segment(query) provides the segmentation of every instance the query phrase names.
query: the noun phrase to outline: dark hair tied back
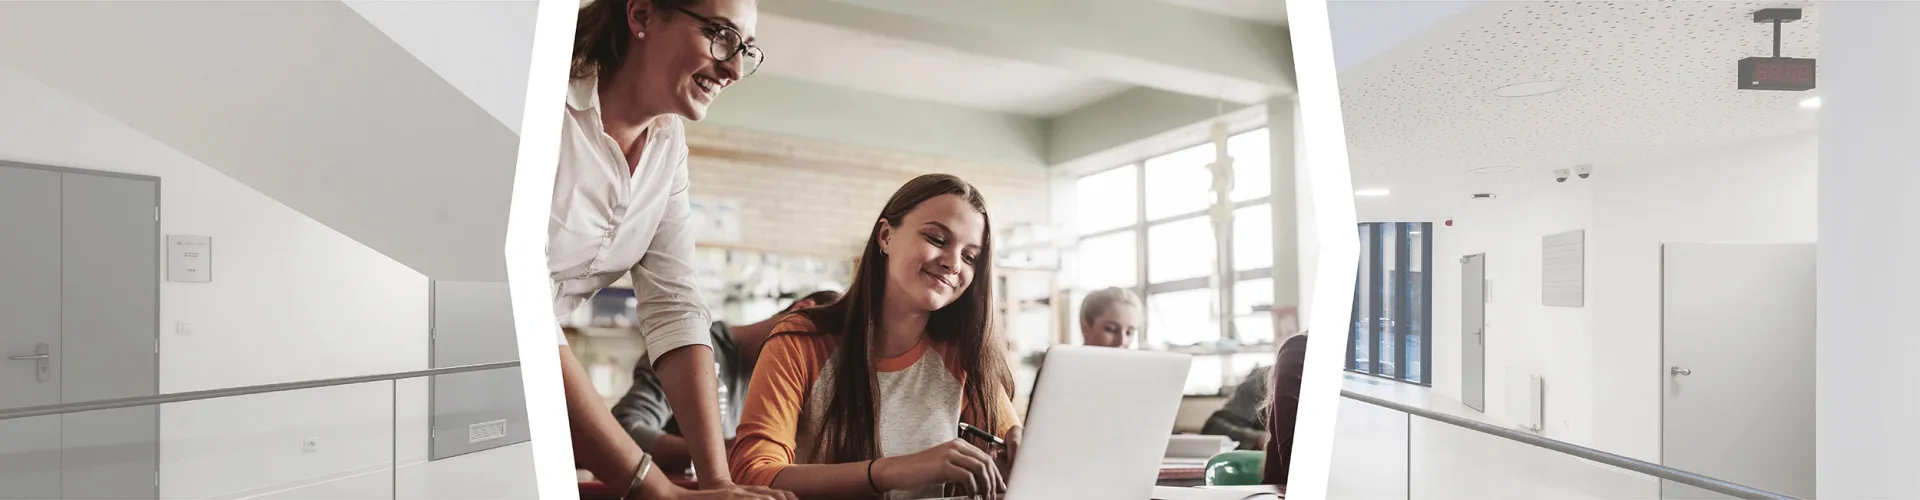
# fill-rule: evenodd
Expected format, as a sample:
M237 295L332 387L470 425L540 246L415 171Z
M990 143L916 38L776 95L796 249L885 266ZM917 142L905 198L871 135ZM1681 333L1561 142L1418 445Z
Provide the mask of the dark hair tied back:
M634 38L627 15L629 11L629 2L649 2L655 15L669 15L677 9L692 7L699 0L593 0L579 9L571 62L570 77L576 79L597 76L600 71L618 67Z

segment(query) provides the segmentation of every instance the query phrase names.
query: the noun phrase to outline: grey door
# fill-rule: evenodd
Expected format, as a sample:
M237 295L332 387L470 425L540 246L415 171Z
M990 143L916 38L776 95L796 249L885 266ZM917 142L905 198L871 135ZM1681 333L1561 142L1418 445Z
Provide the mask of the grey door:
M1464 256L1461 276L1462 292L1461 296L1462 340L1462 402L1475 410L1485 412L1485 304L1485 254Z
M431 382L431 434L430 459L435 460L527 441L530 437L520 371L516 368L435 376ZM454 282L436 281L431 284L432 366L438 368L515 360L519 359L507 284L503 282Z
M61 282L60 172L0 166L0 283L0 358L0 404L0 408L14 408L60 404L60 376ZM39 499L60 498L61 416L45 416L0 421L0 499Z
M36 406L156 394L157 387L158 259L158 183L157 179L8 164L0 166L0 235L0 300L0 375L0 407ZM157 494L157 408L141 407L0 421L0 491L0 498L89 499L154 498Z
M159 277L158 184L155 180L64 172L61 194L62 260L61 270L62 320L61 392L63 402L79 402L157 394L158 281ZM65 415L63 422L63 499L155 498L157 491L157 407L146 406Z
M1811 498L1815 493L1814 362L1815 334L1815 246L1811 244L1727 244L1679 243L1662 246L1662 367L1663 393L1660 459L1667 466L1799 498ZM1663 498L1729 498L1685 485L1664 481Z

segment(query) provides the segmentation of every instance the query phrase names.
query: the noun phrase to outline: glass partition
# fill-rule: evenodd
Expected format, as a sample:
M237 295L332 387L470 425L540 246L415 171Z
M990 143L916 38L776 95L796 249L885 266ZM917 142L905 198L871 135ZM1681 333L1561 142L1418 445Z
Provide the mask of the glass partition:
M519 372L515 367L244 394L156 404L16 418L0 419L0 498L241 498L289 500L536 498L532 456L524 432L509 432L510 426L526 427L524 413L495 422L467 425L460 429L434 428L429 408L432 377L498 377ZM430 461L430 441L453 434L475 451ZM523 397L514 383L511 397Z
M1553 449L1347 397L1340 398L1326 497L1332 500L1381 499L1385 498L1529 500L1546 498L1572 500L1662 500L1661 478ZM1688 492L1710 495L1690 498L1735 498L1686 487Z

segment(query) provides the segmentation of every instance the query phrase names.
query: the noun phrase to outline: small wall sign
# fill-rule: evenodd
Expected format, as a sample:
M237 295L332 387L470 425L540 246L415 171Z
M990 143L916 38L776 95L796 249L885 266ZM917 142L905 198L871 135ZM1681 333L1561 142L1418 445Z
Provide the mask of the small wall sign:
M166 243L168 271L167 278L169 282L211 282L211 238L207 236L183 235L167 235Z

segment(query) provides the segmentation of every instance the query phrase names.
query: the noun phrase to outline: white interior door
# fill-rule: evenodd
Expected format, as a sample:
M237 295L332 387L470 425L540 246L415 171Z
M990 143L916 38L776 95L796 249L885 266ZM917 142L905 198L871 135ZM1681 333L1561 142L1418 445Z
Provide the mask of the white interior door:
M1663 357L1663 378L1662 463L1667 466L1799 498L1811 498L1815 492L1814 443L1815 250L1814 244L1738 244L1669 243L1662 247ZM1663 498L1680 499L1727 497L1677 483L1664 482Z
M60 172L0 166L0 283L0 408L19 408L61 403L58 362L61 324L60 219ZM60 499L61 475L61 416L45 416L0 421L0 499Z
M1473 409L1485 412L1485 400L1485 253L1463 257L1462 262L1461 284L1462 352L1462 402Z

